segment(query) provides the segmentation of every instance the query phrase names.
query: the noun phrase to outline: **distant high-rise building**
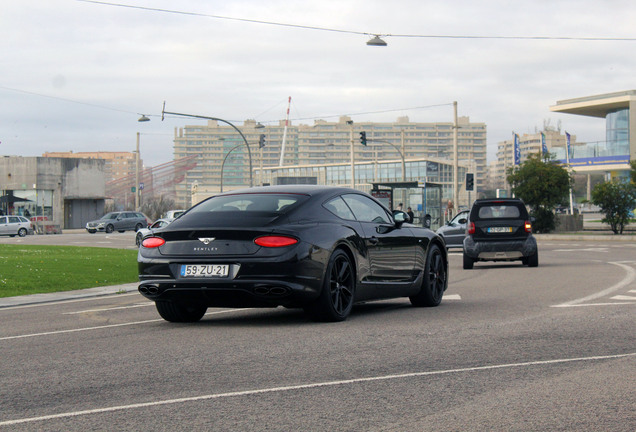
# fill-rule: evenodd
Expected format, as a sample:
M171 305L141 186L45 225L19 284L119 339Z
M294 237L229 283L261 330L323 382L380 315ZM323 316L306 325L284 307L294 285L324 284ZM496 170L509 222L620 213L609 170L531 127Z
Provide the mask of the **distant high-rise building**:
M247 120L239 128L248 142L251 155L253 172L252 177L253 185L261 183L260 172L267 167L343 163L351 160L351 142L355 162L367 161L400 160L402 155L406 160L428 158L448 162L453 160L453 122L410 122L408 117L398 118L396 122L352 122L349 117L343 116L336 123L317 119L313 125L286 125L284 120L260 129L254 120ZM184 206L190 205L192 185L218 191L223 184L224 190L250 185L248 150L241 136L230 126L220 125L217 121L211 120L205 125L190 125L175 129L174 159L198 155L197 167L186 173L185 181L177 186L177 202ZM487 129L485 123L471 123L468 117L458 117L458 163L470 165L475 174L475 190L483 190L486 170ZM362 145L359 132L366 132L367 146ZM261 134L265 134L265 146L259 147Z

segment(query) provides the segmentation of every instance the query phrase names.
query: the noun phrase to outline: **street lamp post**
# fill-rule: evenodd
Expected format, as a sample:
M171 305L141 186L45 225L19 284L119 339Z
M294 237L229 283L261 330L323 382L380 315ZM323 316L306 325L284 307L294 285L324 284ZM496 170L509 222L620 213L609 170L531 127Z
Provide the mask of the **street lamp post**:
M230 126L238 132L243 139L244 143L248 150L249 163L249 167L250 187L253 187L253 176L252 159L251 150L247 140L243 133L238 129L235 125L228 121L220 118L205 116L188 114L172 112L165 111L165 103L164 101L162 112L162 122L165 114L194 118L198 118L219 121L224 123ZM222 175L221 177L221 183L222 181Z
M367 139L368 142L375 142L387 144L391 145L398 153L400 156L402 164L402 181L405 182L406 180L406 174L405 157L403 153L397 146L392 143L388 141L375 139Z
M246 144L242 143L231 148L224 157L221 167L220 189L220 192L223 192L223 186L224 170L224 166L226 162L226 161L231 153L233 151L239 147L240 147Z
M140 184L140 132L137 132L136 139L135 169L135 211L139 211L140 192L139 188ZM147 122L150 120L147 116L143 115L138 119L138 122Z

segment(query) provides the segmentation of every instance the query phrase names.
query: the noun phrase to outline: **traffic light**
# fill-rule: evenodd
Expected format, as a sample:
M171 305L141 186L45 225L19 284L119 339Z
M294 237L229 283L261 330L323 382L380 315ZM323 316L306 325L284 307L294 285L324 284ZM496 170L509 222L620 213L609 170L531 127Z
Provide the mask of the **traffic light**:
M472 173L466 173L465 184L466 188L465 186L466 191L473 191L474 189L474 174Z
M266 135L265 134L261 134L259 137L259 148L263 148L266 145L265 140Z
M361 131L360 134L360 143L365 146L367 145L366 131Z

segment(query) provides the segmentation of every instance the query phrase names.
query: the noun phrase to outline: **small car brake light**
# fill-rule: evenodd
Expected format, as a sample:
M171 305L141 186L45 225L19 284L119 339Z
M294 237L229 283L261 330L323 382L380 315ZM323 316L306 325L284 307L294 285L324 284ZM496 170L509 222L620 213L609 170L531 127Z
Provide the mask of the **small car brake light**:
M525 221L525 231L528 233L532 233L532 226L530 221Z
M265 247L283 247L292 245L298 243L298 240L292 237L272 235L273 236L265 236L259 237L254 240L254 243L260 246Z
M163 238L157 237L150 237L145 239L144 239L141 244L143 247L148 248L156 248L161 246L165 244L165 240Z
M469 222L469 224L467 226L467 233L470 234L474 234L476 229L475 230L475 226L474 222Z

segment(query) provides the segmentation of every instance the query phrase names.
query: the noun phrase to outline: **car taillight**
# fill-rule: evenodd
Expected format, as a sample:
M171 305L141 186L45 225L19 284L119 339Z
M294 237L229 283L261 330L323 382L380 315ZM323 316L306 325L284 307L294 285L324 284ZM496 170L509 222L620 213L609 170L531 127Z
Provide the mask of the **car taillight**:
M157 237L150 237L145 239L144 239L141 244L143 247L148 248L156 248L161 246L165 244L165 240L163 238Z
M467 226L467 233L470 234L474 234L476 229L475 230L475 226L474 222L469 222Z
M256 244L263 247L283 247L292 245L297 243L299 241L293 237L283 236L263 236L255 239L254 242Z
M525 231L528 233L532 233L532 226L530 221L525 221Z

